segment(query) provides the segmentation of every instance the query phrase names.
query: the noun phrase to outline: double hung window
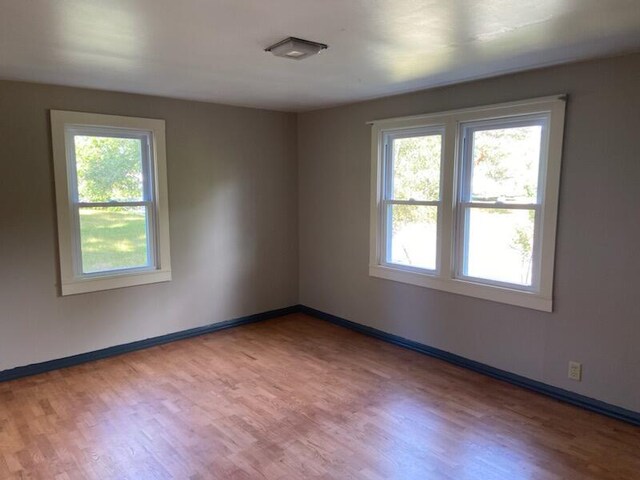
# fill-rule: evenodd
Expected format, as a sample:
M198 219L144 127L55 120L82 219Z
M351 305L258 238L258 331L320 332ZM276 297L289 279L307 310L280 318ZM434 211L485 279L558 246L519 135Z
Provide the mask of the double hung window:
M51 111L57 198L59 238L63 295L170 280L164 137L164 121L73 112Z
M564 98L554 97L420 116L377 121L373 122L373 131L370 275L547 311L552 310L552 285L557 207L564 115Z

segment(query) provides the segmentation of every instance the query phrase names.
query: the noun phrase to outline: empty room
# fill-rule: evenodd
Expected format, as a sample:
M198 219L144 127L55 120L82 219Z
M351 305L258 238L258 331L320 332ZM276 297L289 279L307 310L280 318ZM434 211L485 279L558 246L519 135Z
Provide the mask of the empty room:
M0 0L0 479L87 479L640 480L640 0Z

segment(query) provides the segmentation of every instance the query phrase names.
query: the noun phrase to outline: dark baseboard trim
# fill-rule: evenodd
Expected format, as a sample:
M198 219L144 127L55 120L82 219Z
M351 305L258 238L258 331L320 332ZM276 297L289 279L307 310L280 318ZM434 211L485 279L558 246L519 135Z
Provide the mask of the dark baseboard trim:
M133 342L62 358L0 371L0 382L12 380L27 376L34 375L91 361L106 358L171 342L214 332L225 329L270 319L301 311L300 307L297 305L246 316L212 324Z
M515 374L398 336L302 305L292 306L260 313L138 341L62 358L0 371L0 382L12 380L109 357L210 333L225 329L262 321L294 313L300 312L358 332L447 362L554 398L576 406L636 425L640 427L640 413L629 410Z
M515 374L432 347L341 318L300 304L299 311L306 314L384 341L440 359L452 364L525 388L551 397L555 399L635 425L640 426L640 413L629 410L569 391Z

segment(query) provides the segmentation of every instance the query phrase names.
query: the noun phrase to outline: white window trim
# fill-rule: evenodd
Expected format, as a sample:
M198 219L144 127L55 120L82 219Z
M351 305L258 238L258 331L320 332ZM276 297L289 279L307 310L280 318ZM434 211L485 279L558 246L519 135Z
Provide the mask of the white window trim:
M165 120L52 110L50 114L51 119L52 143L57 210L59 251L62 295L68 295L161 282L171 281L169 235L168 202L165 143ZM77 271L79 249L75 247L77 233L72 190L75 180L71 178L74 170L71 166L72 155L68 153L67 131L75 127L82 128L95 127L148 132L152 139L151 172L153 179L155 209L152 213L155 219L152 247L156 266L134 269L81 275Z
M370 256L369 275L381 278L493 301L549 312L553 311L553 277L558 200L564 124L566 94L522 101L422 115L372 121L372 139L370 226ZM460 170L461 124L471 122L527 115L548 115L548 152L543 185L538 185L544 195L541 213L539 236L542 243L538 269L539 285L535 285L531 290L516 289L501 285L491 285L484 281L479 283L470 278L460 278L456 274L457 263L456 256L457 241L458 177ZM438 270L434 272L423 271L385 263L383 253L384 242L382 225L384 145L384 136L397 130L445 127L441 180L441 199L442 211L439 218L437 248Z

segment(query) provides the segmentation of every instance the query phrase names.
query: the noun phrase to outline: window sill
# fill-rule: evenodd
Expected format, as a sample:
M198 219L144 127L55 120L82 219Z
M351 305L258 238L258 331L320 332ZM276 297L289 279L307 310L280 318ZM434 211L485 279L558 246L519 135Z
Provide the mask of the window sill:
M64 296L126 287L171 281L171 270L155 270L157 271L131 273L97 277L91 278L83 278L75 279L71 282L62 284L62 295Z
M486 285L463 280L438 277L422 273L378 265L369 265L369 275L375 277L463 295L547 312L552 312L552 299L536 293L514 290L502 287Z

